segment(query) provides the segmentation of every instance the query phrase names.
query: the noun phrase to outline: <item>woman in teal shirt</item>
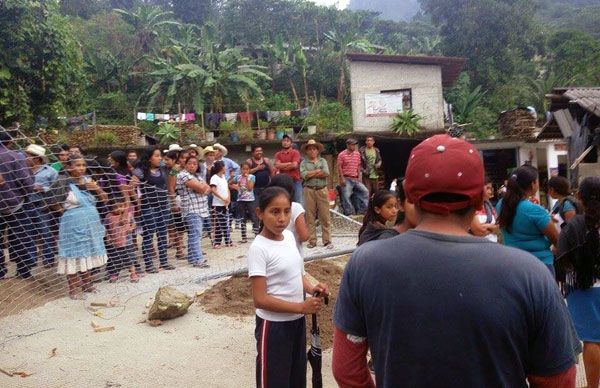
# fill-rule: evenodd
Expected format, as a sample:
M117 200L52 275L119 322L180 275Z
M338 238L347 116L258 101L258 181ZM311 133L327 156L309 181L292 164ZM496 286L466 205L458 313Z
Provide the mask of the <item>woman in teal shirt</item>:
M508 179L507 190L501 201L497 203L498 220L504 240L505 245L515 247L526 251L534 255L547 266L554 276L554 257L550 247L557 244L558 238L558 231L546 209L527 200L528 197L535 195L539 188L538 170L531 166L525 165L516 169Z

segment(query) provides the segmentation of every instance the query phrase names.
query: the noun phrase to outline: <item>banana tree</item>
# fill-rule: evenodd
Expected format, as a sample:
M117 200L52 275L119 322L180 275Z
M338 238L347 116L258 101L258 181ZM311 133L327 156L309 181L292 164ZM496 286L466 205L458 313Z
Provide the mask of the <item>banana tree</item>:
M158 39L161 32L168 26L178 26L181 24L172 19L173 12L169 11L163 11L158 7L142 5L133 11L129 11L121 9L114 9L114 11L122 17L124 21L131 25L134 29L137 40L141 48L142 53L149 53Z

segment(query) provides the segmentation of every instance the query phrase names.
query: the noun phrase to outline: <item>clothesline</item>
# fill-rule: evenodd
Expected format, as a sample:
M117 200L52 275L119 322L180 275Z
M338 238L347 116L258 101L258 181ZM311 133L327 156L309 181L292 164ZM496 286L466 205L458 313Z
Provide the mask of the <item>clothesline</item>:
M296 117L300 119L306 118L310 112L310 108L306 107L301 109L280 111L249 111L230 113L204 113L204 126L208 128L216 129L221 122L225 121L234 124L239 122L245 125L249 125L253 122L259 120L276 123L281 119L287 117ZM136 119L142 121L155 121L164 122L168 121L183 122L193 122L197 120L197 115L195 113L173 114L160 114L148 112L137 112Z

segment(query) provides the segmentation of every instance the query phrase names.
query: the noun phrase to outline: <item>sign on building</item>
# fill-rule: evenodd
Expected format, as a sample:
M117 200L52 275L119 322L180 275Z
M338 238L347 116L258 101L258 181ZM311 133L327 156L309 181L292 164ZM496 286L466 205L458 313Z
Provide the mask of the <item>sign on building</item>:
M365 109L367 117L371 117L392 116L399 112L412 109L411 96L411 89L403 89L405 90L383 91L385 92L365 94Z

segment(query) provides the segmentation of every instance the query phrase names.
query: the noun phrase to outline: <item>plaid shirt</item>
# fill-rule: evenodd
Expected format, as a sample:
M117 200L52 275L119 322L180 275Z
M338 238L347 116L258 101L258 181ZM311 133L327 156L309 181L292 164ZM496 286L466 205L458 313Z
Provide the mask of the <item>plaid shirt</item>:
M182 215L185 216L191 213L198 214L202 217L205 218L209 216L208 205L208 196L200 194L187 187L186 183L191 180L196 180L204 182L204 179L197 175L193 175L184 169L177 176L177 184L176 188L178 194L181 198L181 205Z

